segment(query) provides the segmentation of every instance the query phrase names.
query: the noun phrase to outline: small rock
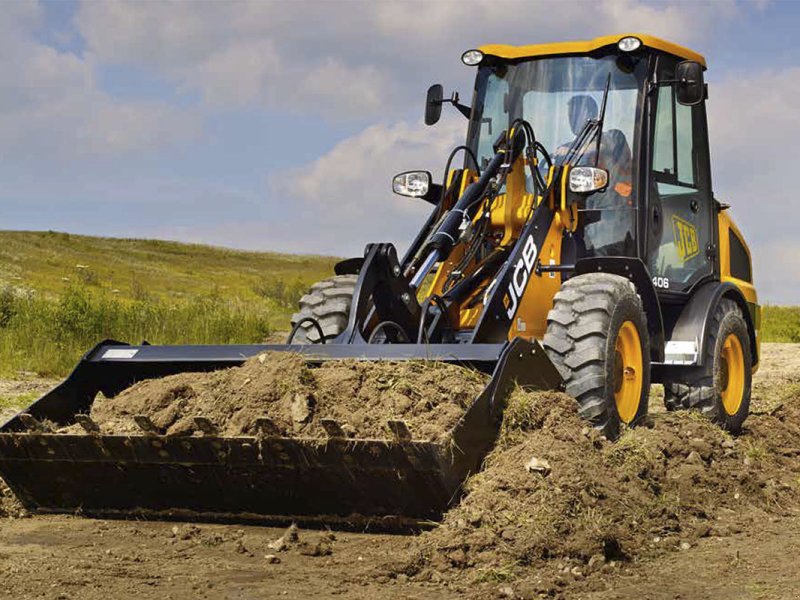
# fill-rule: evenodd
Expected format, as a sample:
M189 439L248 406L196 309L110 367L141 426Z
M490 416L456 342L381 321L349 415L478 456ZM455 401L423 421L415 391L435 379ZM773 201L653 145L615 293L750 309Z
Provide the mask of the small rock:
M513 588L510 586L505 586L498 589L500 597L507 598L514 598L515 596Z
M398 583L404 583L408 582L409 578L408 575L407 575L403 573L399 573L401 574L397 574L396 580L397 578Z
M721 442L721 447L727 449L731 449L735 448L735 444L734 440L727 438Z
M268 544L268 548L277 552L280 552L286 550L290 544L297 542L299 538L296 524L292 524L281 537Z
M308 421L311 416L311 409L313 405L313 399L310 395L299 393L294 396L291 407L291 415L293 420L297 423L304 423Z
M588 427L583 427L581 431L581 433L584 437L588 437L590 433L590 428Z
M662 540L663 539L659 536L655 536L652 541L654 542L652 543L660 543Z
M693 450L689 454L686 459L686 463L701 465L705 466L705 463L702 458L698 452Z
M264 556L265 559L268 564L279 564L282 560L277 556L273 554L269 554Z
M591 570L601 567L606 561L605 556L601 554L594 554L589 560L587 564L588 568Z
M447 557L454 566L462 566L466 565L467 561L467 556L463 549L459 548L447 554Z
M679 548L682 550L687 550L691 548L691 544L689 542L685 541L684 541L680 543Z
M241 539L237 539L235 549L237 553L252 556L252 554L246 547Z
M544 459L540 459L534 456L525 466L526 470L530 473L537 473L543 476L547 476L551 471L551 467L548 461Z
M336 537L329 533L323 535L316 543L302 542L299 546L299 551L301 555L315 557L328 556L333 553L333 542Z
M267 354L263 353L258 356L258 359L259 363L264 364L267 358Z
M711 528L708 524L702 523L695 527L694 533L697 538L701 538L708 537L711 532Z
M573 576L578 577L583 577L583 573L580 568L576 566L571 569L570 572Z
M177 536L179 532L179 528L177 526L173 526L171 529L171 533L172 537L176 537Z

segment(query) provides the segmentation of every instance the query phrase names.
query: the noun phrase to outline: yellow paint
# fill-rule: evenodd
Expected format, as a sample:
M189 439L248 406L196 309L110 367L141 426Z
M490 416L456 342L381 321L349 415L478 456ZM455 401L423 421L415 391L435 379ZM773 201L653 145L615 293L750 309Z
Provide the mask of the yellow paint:
M744 396L745 376L744 355L741 343L737 335L732 333L725 339L721 353L721 359L724 363L722 370L723 381L721 383L721 398L723 406L728 415L734 416L739 410Z
M638 411L641 398L643 383L643 355L641 345L641 339L636 325L631 321L625 321L618 332L615 349L614 390L615 401L619 417L625 423L632 423Z
M523 337L529 339L543 339L547 326L547 315L553 306L553 299L561 286L561 273L544 273L540 275L532 274L524 294L520 301L515 320L509 331L509 339L516 337ZM564 226L560 218L554 218L543 245L539 250L539 258L545 266L551 264L560 265L561 248ZM524 323L524 330L519 326Z
M733 221L728 211L722 211L718 213L719 233L720 267L720 277L722 281L733 283L741 292L747 302L755 305L756 349L756 358L754 362L753 373L757 372L760 362L758 358L761 354L761 337L760 332L761 308L759 304L756 289L753 283L736 278L731 275L730 262L730 230L741 240L752 266L752 256L743 236Z
M702 55L679 45L650 35L631 33L622 34L599 37L591 40L560 42L556 43L516 46L497 44L484 45L479 48L484 54L507 59L516 59L558 55L568 55L575 54L584 55L607 46L615 46L622 37L636 37L642 41L643 46L668 53L681 58L698 62L705 67L707 62Z
M685 220L676 215L672 215L673 227L673 232L675 247L681 261L685 263L699 254L700 250L696 226L688 221Z

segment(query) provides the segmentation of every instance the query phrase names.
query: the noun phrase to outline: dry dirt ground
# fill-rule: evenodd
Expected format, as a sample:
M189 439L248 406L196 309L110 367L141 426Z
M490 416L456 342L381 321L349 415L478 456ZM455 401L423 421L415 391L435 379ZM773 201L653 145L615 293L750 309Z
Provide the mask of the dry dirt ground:
M294 534L284 529L252 526L92 520L68 515L0 519L0 589L6 598L122 598L349 598L370 599L536 597L537 593L495 575L478 582L467 569L440 576L409 576L392 565L403 564L418 550L419 540L412 536L300 530ZM640 559L609 561L590 578L569 570L548 595L561 598L612 599L800 599L800 505L783 506L781 510L738 511L722 506L712 533L694 537L685 549L644 555ZM770 345L763 348L763 365L754 383L753 412L765 414L773 410L782 390L800 382L800 345ZM11 384L0 384L6 396ZM654 412L660 407L655 399L651 405Z

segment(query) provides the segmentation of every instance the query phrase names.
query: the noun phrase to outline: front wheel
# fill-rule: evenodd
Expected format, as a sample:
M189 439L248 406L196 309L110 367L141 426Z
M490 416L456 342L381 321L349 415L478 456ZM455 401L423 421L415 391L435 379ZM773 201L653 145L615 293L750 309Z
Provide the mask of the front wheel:
M722 299L709 322L704 361L710 367L706 372L665 382L665 403L668 410L687 409L697 410L725 429L735 433L739 431L749 412L752 378L752 352L748 326L738 305L732 300Z
M299 302L299 311L292 316L291 325L297 327L292 342L298 344L318 344L333 340L341 334L346 328L351 308L354 291L358 275L338 275L314 284L310 289L308 294L304 295ZM322 331L325 338L321 338L316 323Z
M564 379L567 393L575 398L579 406L579 413L608 438L617 439L623 425L634 426L647 415L650 377L649 336L641 300L631 282L622 277L604 273L593 273L574 277L564 283L554 299L554 305L548 316L548 326L544 341L545 349Z

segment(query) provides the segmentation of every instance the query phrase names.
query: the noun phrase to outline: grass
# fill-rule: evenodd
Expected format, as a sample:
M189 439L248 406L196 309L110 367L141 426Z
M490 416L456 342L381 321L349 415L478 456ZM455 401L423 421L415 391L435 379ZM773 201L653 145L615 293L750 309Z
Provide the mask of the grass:
M331 275L336 258L239 251L208 246L153 240L100 238L63 233L0 231L0 377L15 377L21 370L59 378L69 372L82 354L103 339L111 338L136 343L145 340L155 344L238 343L257 343L274 331L285 331L298 299L312 283ZM762 340L768 342L800 342L800 307L764 306Z
M763 307L762 318L762 341L769 342L800 343L800 307L784 307L767 305Z
M14 377L21 371L32 371L41 375L64 376L76 363L80 356L100 341L110 338L135 343L145 340L153 344L258 343L274 331L286 331L296 303L312 283L331 275L336 258L236 251L206 246L163 241L98 238L50 232L0 232L0 377Z
M34 400L38 399L41 395L40 393L33 392L31 393L24 393L24 394L8 396L4 395L0 395L0 413L6 410L20 410L25 407L30 405Z

